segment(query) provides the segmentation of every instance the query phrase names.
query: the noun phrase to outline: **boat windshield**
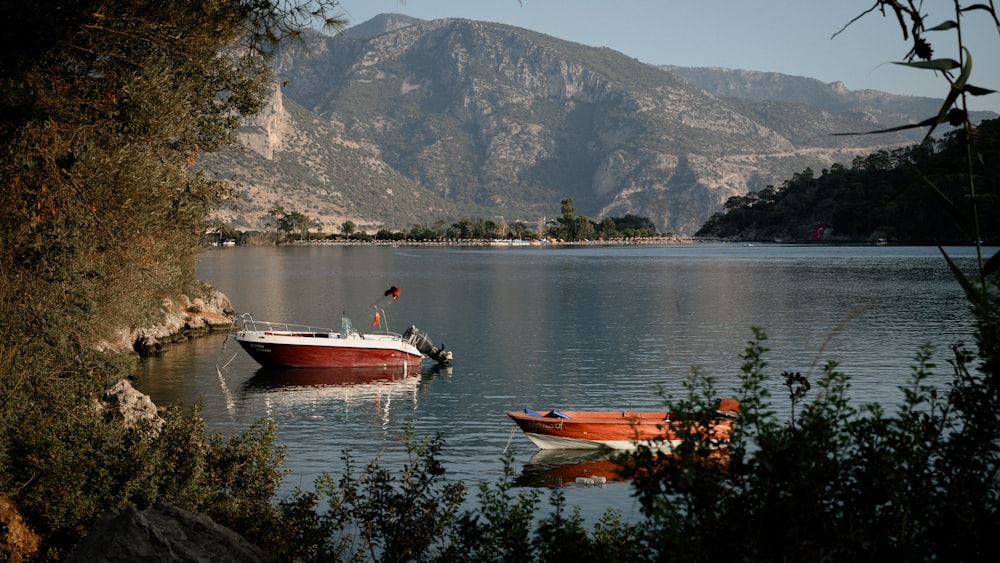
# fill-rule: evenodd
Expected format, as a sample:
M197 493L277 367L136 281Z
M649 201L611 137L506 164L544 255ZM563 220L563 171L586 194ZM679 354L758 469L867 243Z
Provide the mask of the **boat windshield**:
M346 315L343 315L341 321L341 336L346 338L348 336L353 332L353 329L351 321Z

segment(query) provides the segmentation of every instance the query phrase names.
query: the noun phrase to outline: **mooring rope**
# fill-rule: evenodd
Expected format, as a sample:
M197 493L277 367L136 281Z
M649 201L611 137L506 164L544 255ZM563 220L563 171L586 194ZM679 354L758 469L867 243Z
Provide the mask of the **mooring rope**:
M231 418L235 418L235 404L222 371L234 360L238 353L234 354L232 358L224 365L220 365L226 346L236 324L236 317L234 317L220 350L217 356L216 367L217 374L221 390L226 404L227 410Z
M229 365L236 356L235 354L225 366L220 366L221 358L226 348L230 335L232 334L233 330L236 325L237 318L238 317L234 316L231 325L227 331L226 336L217 357L216 365L217 371L221 372L222 367L223 368ZM221 373L219 374L221 377Z
M508 441L503 450L502 453L506 453L508 450L511 444L513 437L514 434L517 429L518 428L516 424L514 425L513 425L509 436Z

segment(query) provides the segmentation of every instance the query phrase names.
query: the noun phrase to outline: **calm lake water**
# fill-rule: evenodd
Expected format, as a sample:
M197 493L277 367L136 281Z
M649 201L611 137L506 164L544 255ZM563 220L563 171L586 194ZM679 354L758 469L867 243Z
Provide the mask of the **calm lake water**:
M426 360L420 376L360 385L313 385L300 373L276 381L222 333L176 345L161 356L142 362L138 386L158 404L202 402L210 431L241 432L263 416L276 420L291 472L280 493L312 488L313 479L324 471L340 476L342 451L348 448L359 467L381 452L387 468L401 468L400 428L411 419L418 436L444 434L447 478L465 480L473 496L478 480L495 480L502 472L501 456L506 447L515 447L518 477L526 486L556 483L595 471L582 457L544 458L504 414L517 409L658 409L665 403L661 393L682 394L682 382L695 370L714 378L719 395L733 395L738 383L740 356L755 326L767 330L772 395L785 396L781 371L797 371L817 377L826 361L835 360L851 378L851 393L858 403L880 402L892 412L921 344L935 343L936 384L948 382L948 346L955 341L973 342L965 300L935 248L686 244L665 246L476 248L327 246L238 247L207 250L200 260L199 277L224 291L237 311L253 313L255 319L337 327L344 311L361 327L371 322L372 306L392 284L401 289L401 298L385 309L391 329L400 333L412 323L455 352L452 368L441 369ZM631 516L639 514L628 484L611 483L603 487L568 486L567 500L592 518L611 505ZM951 248L946 250L968 271L974 266L974 248Z

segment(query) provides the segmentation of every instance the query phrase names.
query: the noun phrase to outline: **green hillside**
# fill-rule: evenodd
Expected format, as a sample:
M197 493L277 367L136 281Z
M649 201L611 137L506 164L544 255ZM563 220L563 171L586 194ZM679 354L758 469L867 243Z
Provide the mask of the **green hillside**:
M813 241L816 226L823 225L823 240L844 241L884 241L912 244L947 243L970 243L972 235L959 229L954 213L969 216L970 208L967 181L954 169L954 163L962 159L955 132L940 140L893 150L885 150L854 159L849 167L838 165L817 172L807 167L782 184L728 199L724 210L708 220L697 235L749 241ZM974 140L975 151L984 156L977 164L975 184L981 217L995 218L1000 216L997 181L1000 177L1000 164L995 157L1000 151L1000 119L982 123ZM993 219L981 223L981 237L994 242L1000 237L1000 224ZM943 205L931 186L935 186L955 204L954 211Z

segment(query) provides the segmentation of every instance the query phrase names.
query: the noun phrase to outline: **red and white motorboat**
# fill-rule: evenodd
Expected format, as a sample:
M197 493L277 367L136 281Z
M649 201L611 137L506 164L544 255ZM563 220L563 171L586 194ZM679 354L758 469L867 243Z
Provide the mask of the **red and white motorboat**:
M529 409L507 413L525 435L540 449L603 449L630 450L641 444L660 451L671 451L683 441L685 433L693 432L720 445L727 443L730 438L734 422L739 410L739 402L733 399L720 399L716 407L719 416L707 424L695 425L674 413L662 411L569 411L551 410L543 413Z
M412 325L402 334L390 332L381 319L385 316L376 303L373 326L377 331L365 332L357 330L346 316L342 318L340 330L282 323L257 321L248 313L238 315L234 323L235 339L250 356L264 367L296 368L403 367L419 372L420 362L425 355L441 363L450 363L453 355L443 347L437 348L426 334ZM394 286L385 292L386 297L398 298L399 290Z

